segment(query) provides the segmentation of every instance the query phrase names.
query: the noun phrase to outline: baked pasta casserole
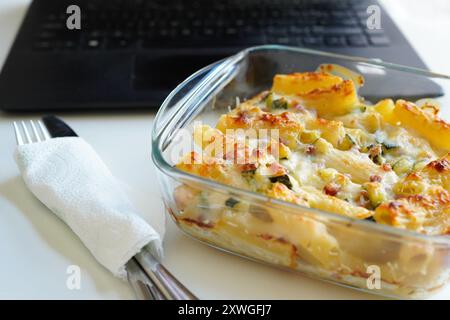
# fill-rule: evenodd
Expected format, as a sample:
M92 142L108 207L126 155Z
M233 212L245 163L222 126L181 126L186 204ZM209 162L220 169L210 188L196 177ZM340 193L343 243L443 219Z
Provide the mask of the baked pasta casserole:
M412 101L386 99L375 103L368 103L358 95L358 88L365 84L361 76L348 77L336 76L334 65L323 65L318 71L312 72L275 75L271 88L235 106L219 118L215 126L197 125L192 134L197 147L180 159L176 167L182 171L224 184L264 195L268 199L260 205L234 198L231 192L207 191L193 184L181 184L175 189L174 198L179 213L174 216L179 225L191 234L215 245L267 262L308 272L309 268L319 269L325 277L356 286L363 286L370 276L367 270L371 264L379 267L383 287L402 296L419 297L444 285L450 275L441 272L442 266L450 264L445 258L448 254L422 242L403 244L380 237L375 239L363 233L366 224L381 224L431 236L450 236L450 124L439 118L439 105L432 100ZM274 204L272 198L300 206L366 221L361 228L345 229L310 218L307 210L287 212Z

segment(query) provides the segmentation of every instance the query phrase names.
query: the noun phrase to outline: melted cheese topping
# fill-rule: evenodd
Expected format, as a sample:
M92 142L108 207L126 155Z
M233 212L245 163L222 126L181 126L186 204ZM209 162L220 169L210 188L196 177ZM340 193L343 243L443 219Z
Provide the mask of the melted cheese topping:
M226 145L237 146L237 139L228 133L230 129L278 130L278 140L268 140L271 149L278 149L278 157L247 142L241 154L254 162L236 163L236 152L209 153L200 164L193 164L182 161L177 165L180 169L227 184L265 194L270 197L359 219L369 218L375 222L428 234L450 234L450 198L448 194L450 185L449 154L450 148L450 126L438 117L438 109L429 105L417 106L410 102L383 100L374 105L365 104L357 95L354 83L326 73L276 75L272 89L242 103L219 119L216 129L205 126L197 129L198 142L205 151L209 144L224 140ZM184 159L191 159L200 156L192 152Z

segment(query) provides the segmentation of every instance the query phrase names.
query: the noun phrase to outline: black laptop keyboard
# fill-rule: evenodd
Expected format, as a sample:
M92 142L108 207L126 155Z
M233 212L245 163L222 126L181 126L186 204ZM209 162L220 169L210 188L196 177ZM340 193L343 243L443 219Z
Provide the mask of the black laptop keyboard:
M389 46L389 40L382 30L368 30L366 26L368 2L359 0L323 1L313 0L239 0L219 1L197 0L190 1L174 0L155 1L137 0L91 0L81 6L81 30L67 30L66 25L67 14L63 12L49 12L44 15L35 35L33 50L114 50L193 47L214 48L242 47L265 44L278 44L311 47L346 47Z

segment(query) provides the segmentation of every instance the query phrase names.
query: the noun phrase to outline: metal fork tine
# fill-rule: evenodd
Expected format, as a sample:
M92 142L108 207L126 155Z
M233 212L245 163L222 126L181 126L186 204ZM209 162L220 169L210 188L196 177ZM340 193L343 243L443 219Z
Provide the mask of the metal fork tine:
M13 122L14 130L16 137L17 144L20 145L27 144L35 142L39 142L47 140L51 138L47 130L41 121L37 119L37 123L31 119L28 126L24 120L19 123L15 121Z
M51 138L49 134L47 129L45 127L41 120L38 120L38 129L39 127L41 134L42 132L43 140L49 140Z
M29 133L25 122L23 121L21 121L23 131L25 135L25 139L23 140L26 140L25 143L32 143L32 141Z
M17 143L18 145L22 145L24 144L23 139L16 121L14 121L13 124L15 134Z
M33 133L37 141L37 142L41 142L42 140L39 134L35 124L33 120L30 120L31 125Z

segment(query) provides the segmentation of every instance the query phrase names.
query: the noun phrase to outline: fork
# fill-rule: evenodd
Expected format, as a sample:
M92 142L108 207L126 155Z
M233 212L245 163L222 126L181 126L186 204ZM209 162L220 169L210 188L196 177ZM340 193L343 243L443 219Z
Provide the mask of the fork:
M126 265L128 273L128 280L138 298L144 300L197 300L197 297L194 295L182 284L163 266L155 259L151 253L144 248L142 252L133 257ZM41 142L48 140L52 138L41 120L34 121L29 119L29 125L25 121L15 122L14 120L13 125L17 143L19 145Z
M28 144L48 140L51 138L47 130L43 124L41 120L37 120L37 125L33 120L29 120L29 127L24 120L19 123L14 120L13 125L17 144L20 145ZM31 128L30 131L27 127Z

